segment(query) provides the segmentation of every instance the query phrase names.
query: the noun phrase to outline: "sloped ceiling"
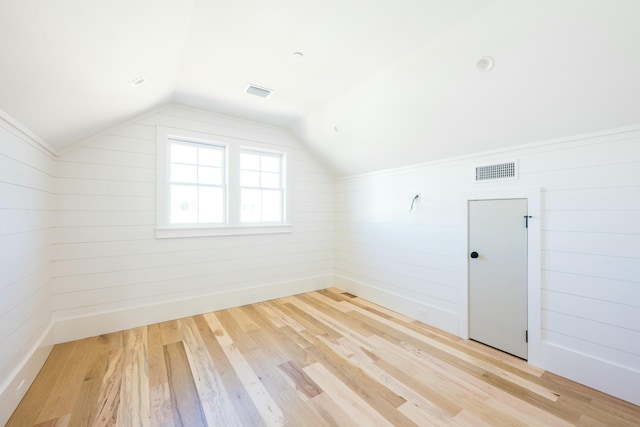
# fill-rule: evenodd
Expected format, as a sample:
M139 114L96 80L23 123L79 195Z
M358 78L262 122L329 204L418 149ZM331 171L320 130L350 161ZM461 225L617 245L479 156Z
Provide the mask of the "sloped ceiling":
M636 0L500 0L325 0L321 2L306 0L68 0L64 1L2 0L0 4L0 109L16 119L49 144L59 150L163 104L173 102L288 127L338 176L355 174L580 133L640 123L640 25L640 3ZM249 82L275 90L267 100L243 92ZM495 69L480 73L475 63L486 54L495 58ZM139 76L146 79L144 86L132 87L130 82Z

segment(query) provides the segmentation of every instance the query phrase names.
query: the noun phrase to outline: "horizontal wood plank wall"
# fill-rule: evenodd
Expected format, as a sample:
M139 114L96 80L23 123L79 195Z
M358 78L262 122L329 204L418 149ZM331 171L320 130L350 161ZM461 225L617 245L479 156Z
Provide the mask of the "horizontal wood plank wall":
M544 368L640 404L640 220L640 129L627 128L545 144L533 144L509 151L347 178L338 181L336 199L336 254L337 286L398 310L450 332L459 333L460 298L463 286L467 286L465 268L467 247L463 195L479 191L533 187L542 187L542 262L541 351ZM479 183L472 183L474 166L514 159L519 160L520 171L519 180ZM418 193L422 196L413 212L409 212L412 196ZM603 375L595 375L580 366L588 366Z
M332 285L334 272L333 253L334 243L333 202L335 185L333 179L317 161L284 129L214 114L177 105L169 105L126 126L79 145L60 156L57 162L57 196L53 220L55 227L55 259L53 263L53 302L56 319L61 327L56 329L58 341L79 338L82 333L68 329L78 319L99 315L102 323L105 318L102 314L143 307L162 306L168 320L171 316L167 303L214 295L218 301L224 301L225 295L235 293L233 304L277 297L273 291L279 284L314 283L312 287ZM155 239L156 167L156 126L164 126L286 146L290 151L290 167L293 231L286 234L193 238ZM160 320L131 318L133 323L144 324ZM247 289L240 298L236 292ZM272 285L261 293L261 287Z
M51 154L11 124L0 117L0 425L4 424L44 362L52 343L47 341L46 337L52 323L52 311L50 301L52 246L51 217L50 210L53 204L53 170L54 162Z

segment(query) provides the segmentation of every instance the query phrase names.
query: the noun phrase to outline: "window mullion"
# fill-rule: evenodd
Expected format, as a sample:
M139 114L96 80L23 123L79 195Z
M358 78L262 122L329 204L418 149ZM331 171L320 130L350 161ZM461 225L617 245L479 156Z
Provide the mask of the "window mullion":
M229 147L228 152L227 170L228 186L228 195L227 212L228 216L227 220L229 226L236 227L240 225L240 151L238 147Z

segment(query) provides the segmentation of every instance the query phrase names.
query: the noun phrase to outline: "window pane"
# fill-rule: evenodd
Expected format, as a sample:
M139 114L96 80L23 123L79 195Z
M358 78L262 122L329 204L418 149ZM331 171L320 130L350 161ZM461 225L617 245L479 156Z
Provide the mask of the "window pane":
M261 170L267 172L275 172L280 173L280 167L281 157L263 156L261 164Z
M281 191L265 190L262 193L262 220L266 222L278 222L282 221L282 217L281 208L282 205L281 200Z
M274 173L267 173L263 172L261 175L261 187L266 188L280 188L280 174Z
M189 146L177 143L172 143L171 148L170 161L174 163L182 163L197 164L197 150L195 146Z
M240 162L240 169L259 170L260 168L260 156L255 154L241 153Z
M220 167L222 166L223 155L223 151L220 149L207 148L199 147L199 163L200 165Z
M243 189L241 192L241 222L259 222L261 219L261 190L255 190Z
M223 185L222 178L222 171L220 168L206 167L198 167L198 181L200 184L219 185Z
M177 164L172 164L170 168L170 182L197 183L197 170L196 166L185 165Z
M171 185L170 206L170 223L197 223L197 187L193 186L179 185Z
M223 209L224 203L224 194L222 188L216 187L199 187L199 223L222 223L224 220L224 213Z
M246 171L242 170L240 176L240 185L244 187L260 187L260 172Z
M225 225L228 221L230 225L252 226L261 223L282 223L285 217L284 204L285 197L284 166L284 154L250 148L231 147L232 165L240 168L228 172L238 180L233 182L233 186L228 188L227 171L229 158L225 147L204 142L200 143L170 139L168 146L169 161L168 165L168 224L210 224ZM227 208L228 197L240 204L231 210L231 218Z

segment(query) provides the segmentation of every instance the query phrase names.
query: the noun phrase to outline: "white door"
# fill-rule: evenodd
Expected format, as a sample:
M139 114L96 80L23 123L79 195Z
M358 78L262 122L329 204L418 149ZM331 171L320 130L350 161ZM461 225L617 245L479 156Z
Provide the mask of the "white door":
M527 199L507 199L505 200L477 200L469 202L469 330L470 338L527 360L527 216Z

